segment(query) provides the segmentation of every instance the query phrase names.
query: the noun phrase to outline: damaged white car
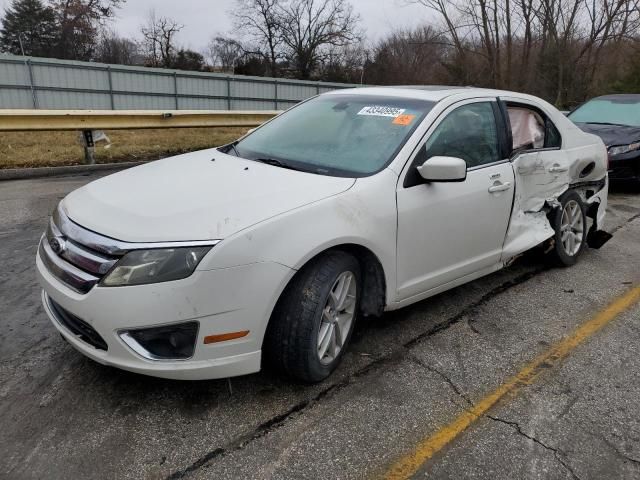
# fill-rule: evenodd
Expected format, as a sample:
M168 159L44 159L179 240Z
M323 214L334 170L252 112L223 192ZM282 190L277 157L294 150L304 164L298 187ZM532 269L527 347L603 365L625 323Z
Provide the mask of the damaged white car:
M57 329L76 349L100 363L144 374L177 379L209 379L253 373L266 361L293 377L312 383L326 378L343 358L357 318L397 309L498 270L520 254L545 242L558 264L572 265L590 240L597 242L607 203L607 152L600 138L583 132L551 105L535 97L509 92L467 88L401 88L338 90L303 102L231 145L154 162L95 181L67 196L56 209L39 247L37 262L45 309Z

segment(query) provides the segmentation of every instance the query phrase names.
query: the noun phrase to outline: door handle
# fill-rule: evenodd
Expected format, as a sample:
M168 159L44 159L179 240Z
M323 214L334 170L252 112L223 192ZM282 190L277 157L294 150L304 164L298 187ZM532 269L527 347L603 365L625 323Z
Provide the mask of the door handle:
M567 167L563 167L557 164L556 164L549 168L549 172L552 173L561 173L566 172L570 169Z
M506 191L510 189L511 187L511 183L509 182L504 182L506 183L501 183L493 186L488 189L489 193L496 193Z

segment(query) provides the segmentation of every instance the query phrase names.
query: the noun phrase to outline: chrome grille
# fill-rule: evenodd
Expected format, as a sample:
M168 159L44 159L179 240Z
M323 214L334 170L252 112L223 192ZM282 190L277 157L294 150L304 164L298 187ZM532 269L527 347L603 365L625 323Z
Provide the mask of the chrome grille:
M51 273L74 290L80 293L86 293L97 284L100 280L115 264L126 251L113 247L114 241L106 237L100 236L73 223L59 207L50 220L47 230L41 241L39 249L40 257Z

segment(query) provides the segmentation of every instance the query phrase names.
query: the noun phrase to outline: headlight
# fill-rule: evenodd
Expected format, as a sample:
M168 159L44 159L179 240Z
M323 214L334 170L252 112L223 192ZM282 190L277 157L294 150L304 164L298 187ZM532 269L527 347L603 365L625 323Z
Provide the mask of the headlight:
M205 246L203 247L192 247L131 251L119 260L114 267L101 282L101 285L109 287L129 285L138 285L171 281L185 278L191 275L201 260L212 247Z
M613 156L628 153L632 151L639 150L640 148L640 141L627 145L610 147L609 150L609 154Z

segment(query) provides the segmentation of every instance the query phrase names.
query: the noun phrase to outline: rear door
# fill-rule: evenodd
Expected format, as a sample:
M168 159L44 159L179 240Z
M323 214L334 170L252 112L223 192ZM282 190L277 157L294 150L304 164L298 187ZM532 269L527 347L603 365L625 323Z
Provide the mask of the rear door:
M557 128L540 106L519 98L501 97L502 106L509 119L513 138L511 159L515 176L515 196L512 222L506 236L502 260L507 261L515 255L532 248L548 238L553 232L545 217L545 213L541 211L548 199L553 198L562 187L570 183L570 162L566 152L562 147L562 138Z
M494 267L499 261L512 207L514 180L513 170L501 144L499 128L504 128L495 99L486 98L459 102L447 110L430 130L425 141L401 177L397 190L398 224L397 257L398 297L401 301L482 270ZM433 156L449 156L463 158L467 163L468 173L465 181L456 183L424 183L417 173L416 167Z
M540 107L520 99L514 99L502 96L501 100L506 107L511 123L511 128L513 132L513 143L512 162L516 178L518 198L524 203L520 206L526 211L539 211L545 200L558 191L558 186L570 183L570 163L565 151L561 149L562 139L557 128ZM514 115L513 111L528 112L529 122L521 122L522 115ZM522 129L514 122L523 123L532 123L535 127ZM517 136L524 137L518 141ZM516 135L517 130L522 131Z

